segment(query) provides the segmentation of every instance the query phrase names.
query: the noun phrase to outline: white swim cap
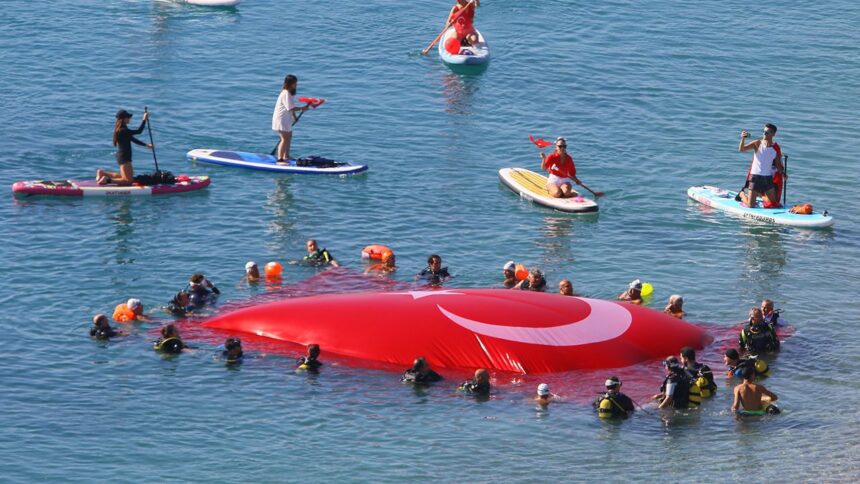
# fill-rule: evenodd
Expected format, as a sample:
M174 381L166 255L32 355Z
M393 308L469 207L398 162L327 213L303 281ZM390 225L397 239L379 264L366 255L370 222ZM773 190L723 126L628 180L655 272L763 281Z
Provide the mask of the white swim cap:
M642 288L642 284L640 280L638 279L636 279L630 283L629 286L630 289L640 289Z
M126 304L128 308L134 310L141 306L142 304L140 300L136 298L129 298Z
M545 383L541 383L540 385L539 383L537 390L537 394L540 396L546 396L550 394L550 389L549 385Z
M256 262L252 261L250 261L245 264L245 269L246 271L250 271L252 268L257 267L257 266Z
M506 271L514 271L516 267L514 261L509 261L503 266L503 270Z
M608 388L612 388L616 387L621 384L621 382L619 378L615 377L611 377L605 381L605 386Z

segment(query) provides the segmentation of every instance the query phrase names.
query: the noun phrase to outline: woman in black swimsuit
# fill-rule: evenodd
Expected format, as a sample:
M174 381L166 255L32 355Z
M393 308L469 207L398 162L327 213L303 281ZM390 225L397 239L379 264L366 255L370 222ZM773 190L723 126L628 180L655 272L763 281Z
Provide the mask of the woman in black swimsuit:
M112 182L118 185L131 185L133 181L132 153L131 142L152 149L154 145L145 143L135 138L134 135L141 134L149 118L149 113L144 113L141 124L137 130L132 130L128 128L128 123L133 115L127 111L122 109L116 113L116 120L113 138L113 145L117 147L116 157L119 168L119 172L110 172L102 169L97 170L96 178L98 185L104 185Z

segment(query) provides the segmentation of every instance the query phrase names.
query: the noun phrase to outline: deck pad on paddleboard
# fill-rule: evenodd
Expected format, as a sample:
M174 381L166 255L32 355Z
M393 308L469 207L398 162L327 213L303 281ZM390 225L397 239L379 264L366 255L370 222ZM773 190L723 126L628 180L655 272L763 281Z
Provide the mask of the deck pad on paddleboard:
M690 187L687 192L689 197L707 206L748 219L767 223L791 226L813 228L827 227L833 225L834 219L826 212L815 211L811 214L795 214L790 212L788 207L775 209L751 208L745 206L734 199L738 193L707 185Z
M319 157L312 157L295 160L291 159L285 164L278 164L276 158L269 154L224 150L196 149L187 152L187 159L192 161L208 163L226 166L232 166L255 170L302 174L335 174L340 175L360 173L368 169L367 165L360 165L347 162L341 162Z
M80 180L40 180L20 181L13 184L12 191L17 196L66 196L79 197L138 196L161 195L194 191L207 187L211 183L209 176L189 176L181 175L177 177L177 182L172 184L159 184L148 186L139 185L121 186L114 184L98 185L94 179Z
M570 213L594 213L598 211L598 204L594 201L578 195L567 198L557 198L551 197L546 189L547 178L529 170L518 168L504 168L499 171L499 177L504 184L520 196L537 204Z

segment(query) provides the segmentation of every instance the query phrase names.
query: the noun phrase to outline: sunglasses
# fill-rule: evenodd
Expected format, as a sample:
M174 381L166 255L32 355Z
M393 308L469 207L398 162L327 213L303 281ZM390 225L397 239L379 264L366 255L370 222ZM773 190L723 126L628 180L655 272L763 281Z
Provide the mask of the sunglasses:
M559 148L565 148L568 146L565 144L558 144L560 145L555 145Z

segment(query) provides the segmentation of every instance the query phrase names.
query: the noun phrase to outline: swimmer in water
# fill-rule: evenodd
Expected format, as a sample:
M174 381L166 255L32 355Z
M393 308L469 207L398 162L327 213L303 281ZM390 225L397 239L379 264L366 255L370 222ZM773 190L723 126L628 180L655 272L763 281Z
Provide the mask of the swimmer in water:
M571 282L568 279L564 279L559 282L559 294L566 296L577 296L577 294L573 291L573 287Z
M177 329L174 324L169 324L161 328L161 338L154 342L153 347L156 351L169 354L179 354L185 347L185 346L181 339Z
M773 405L769 403L777 400L779 396L767 390L764 386L755 383L756 375L755 368L749 366L743 369L743 382L734 388L734 400L731 408L732 412L739 413L778 413L778 409ZM763 397L767 397L769 402L765 401Z
M668 314L679 319L683 319L685 313L683 310L683 300L682 296L676 294L671 296L670 297L668 303L664 309L664 313Z
M503 285L505 288L510 289L517 285L518 281L516 277L516 264L512 261L508 261L503 267L503 278L504 276Z
M431 285L442 285L447 279L451 278L447 267L442 267L442 258L438 255L434 254L428 257L427 262L428 266L416 275L416 280L420 279L424 279Z
M303 259L306 264L317 266L322 266L329 265L333 267L339 267L339 263L332 256L326 248L320 249L316 240L314 239L309 239L306 243L307 254Z
M547 284L542 272L538 269L532 269L529 273L528 277L522 281L519 282L516 287L517 289L541 292L545 291Z
M737 349L730 348L725 351L723 359L724 363L728 368L726 376L731 377L742 378L744 369L752 366L756 371L756 377L759 378L770 376L769 366L765 360L752 356L741 358Z
M411 383L417 385L426 385L443 380L442 376L432 370L424 357L419 357L415 359L412 367L404 372L401 379L402 383Z
M489 372L485 369L479 369L475 371L474 378L463 383L459 386L459 390L471 395L484 396L489 395L491 389Z
M258 283L261 279L261 275L257 263L253 261L250 261L245 264L245 274L242 280L251 283Z
M222 352L222 356L225 360L227 364L234 364L241 363L243 358L243 353L241 341L239 338L228 338L224 344L225 350Z
M189 299L192 306L199 307L214 303L221 291L211 282L207 279L203 273L196 273L191 276L187 289L186 289L189 294Z
M148 318L143 314L144 308L141 301L135 298L129 298L126 303L122 303L116 306L113 314L113 318L115 321L123 323L137 321L146 321Z
M546 407L553 401L553 397L551 393L549 385L545 383L540 383L537 388L537 394L534 400L538 405L542 407Z
M318 361L320 353L320 346L317 344L311 344L307 346L307 351L306 356L302 357L297 360L297 367L301 370L306 370L314 372L318 371L319 367L322 366L322 362Z
M641 297L642 284L640 280L636 279L629 284L627 290L619 295L617 299L623 301L627 301L638 305L642 304L642 295Z
M193 309L190 303L190 297L189 293L183 290L178 292L168 304L165 309L175 316L183 317L188 315Z
M781 325L780 318L780 311L775 311L773 301L769 299L763 299L760 308L765 322L769 324L774 327Z
M91 328L89 333L92 338L99 340L107 340L113 337L121 336L125 336L125 334L119 332L110 326L109 320L105 314L100 313L93 316L93 327Z

